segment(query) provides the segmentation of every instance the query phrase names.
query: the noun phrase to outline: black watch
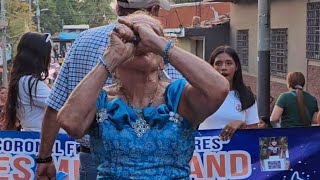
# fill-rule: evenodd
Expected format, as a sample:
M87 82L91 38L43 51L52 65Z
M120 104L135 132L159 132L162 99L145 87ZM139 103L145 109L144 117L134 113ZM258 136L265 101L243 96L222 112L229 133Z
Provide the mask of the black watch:
M53 159L52 156L51 156L44 158L40 158L37 156L36 155L35 162L38 163L51 163Z

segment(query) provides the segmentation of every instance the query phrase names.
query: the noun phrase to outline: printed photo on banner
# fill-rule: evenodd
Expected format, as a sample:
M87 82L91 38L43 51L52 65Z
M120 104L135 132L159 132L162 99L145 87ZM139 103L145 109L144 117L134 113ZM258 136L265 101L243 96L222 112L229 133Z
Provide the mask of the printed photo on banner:
M260 139L259 137L260 149L260 157L261 171L280 171L289 170L290 166L289 156L288 145L288 138L286 137L261 137Z

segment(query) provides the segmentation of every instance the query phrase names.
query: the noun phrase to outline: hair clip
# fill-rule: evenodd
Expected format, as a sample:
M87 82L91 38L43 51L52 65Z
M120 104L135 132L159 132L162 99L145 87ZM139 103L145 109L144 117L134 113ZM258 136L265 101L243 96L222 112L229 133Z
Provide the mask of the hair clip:
M301 85L297 85L293 88L296 89L303 90L303 87Z
M45 41L47 44L51 39L51 34L49 33L45 33L43 34L48 36L47 37Z

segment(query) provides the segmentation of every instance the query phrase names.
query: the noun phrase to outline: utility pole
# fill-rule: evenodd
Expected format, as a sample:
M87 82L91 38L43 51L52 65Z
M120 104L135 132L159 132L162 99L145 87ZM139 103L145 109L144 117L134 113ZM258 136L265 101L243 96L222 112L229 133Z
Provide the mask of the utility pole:
M40 25L40 11L39 0L34 1L36 2L36 9L37 23L37 28L38 32L41 32Z
M28 0L29 8L30 18L29 16L30 20L30 23L28 25L30 29L32 25L31 21L32 23L32 16L33 18L32 11L32 1L34 0Z
M32 12L32 0L28 0L29 6L29 11L31 15Z
M258 82L257 90L258 94L257 98L258 106L258 112L259 116L270 116L270 0L258 0L258 60L258 75L257 84Z
M3 87L8 87L8 82L7 73L8 75L7 68L6 51L6 47L7 43L6 42L7 30L7 26L8 24L6 20L5 13L6 13L5 6L5 0L1 0L1 19L2 37L2 54L3 66L2 81Z

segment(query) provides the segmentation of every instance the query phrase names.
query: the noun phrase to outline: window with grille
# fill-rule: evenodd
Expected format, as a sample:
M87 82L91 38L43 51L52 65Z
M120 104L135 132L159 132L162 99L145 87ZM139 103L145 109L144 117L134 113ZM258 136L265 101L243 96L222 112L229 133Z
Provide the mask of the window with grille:
M243 70L248 70L249 63L248 58L248 52L249 48L248 43L249 43L248 36L249 30L238 30L237 33L237 52L240 59Z
M272 28L271 33L270 56L271 74L271 75L275 77L284 78L286 77L287 71L288 48L288 36L287 29L273 29Z
M312 2L307 4L307 33L306 52L306 57L309 59L320 60L320 2Z

